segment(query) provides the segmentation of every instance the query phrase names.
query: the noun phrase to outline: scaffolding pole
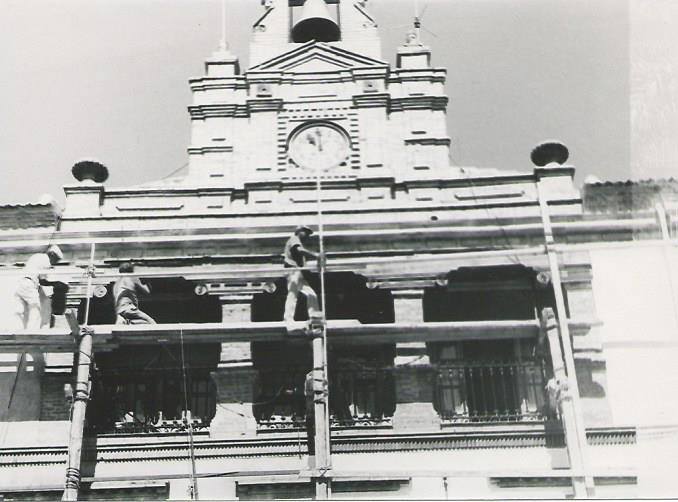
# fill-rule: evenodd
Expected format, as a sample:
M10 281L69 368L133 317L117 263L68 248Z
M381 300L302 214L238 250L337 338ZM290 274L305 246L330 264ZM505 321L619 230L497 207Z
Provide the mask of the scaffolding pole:
M573 477L573 486L576 498L594 496L594 482L593 477L587 474L587 460L586 456L587 446L586 431L581 407L580 396L573 353L572 344L563 291L557 252L554 248L555 243L548 202L541 184L538 180L536 186L541 215L552 286L555 298L556 316L561 337L565 367L567 374L566 378L567 390L572 402L573 415L572 426L576 432L568 443L567 447L571 462L581 467L581 478Z
M320 500L330 499L331 495L331 479L328 473L331 469L331 447L328 372L325 276L324 231L322 205L322 198L321 169L316 169L316 187L319 252L318 267L320 283L319 316L311 321L313 364L313 378L315 445L316 463L314 469L315 499Z
M73 311L69 311L67 316L73 335L79 338L78 351L76 359L77 363L77 375L72 407L71 420L68 448L68 460L66 472L65 486L62 498L63 501L77 501L78 497L81 478L81 468L83 437L87 407L87 403L90 397L90 373L92 358L93 332L88 326L91 295L95 244L91 243L90 264L87 271L88 275L86 307L83 327L79 327Z

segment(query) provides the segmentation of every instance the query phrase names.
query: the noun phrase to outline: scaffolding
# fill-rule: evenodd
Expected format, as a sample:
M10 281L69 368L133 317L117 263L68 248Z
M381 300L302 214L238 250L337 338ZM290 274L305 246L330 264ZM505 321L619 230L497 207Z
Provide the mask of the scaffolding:
M85 270L86 283L84 323L79 327L74 311L67 314L71 332L29 333L0 333L0 349L6 351L32 345L63 351L75 350L78 371L72 410L64 500L77 500L81 478L80 467L86 408L90 393L92 360L97 350L109 343L141 344L158 342L179 343L182 348L182 366L184 340L222 342L285 340L296 334L311 340L313 359L313 387L316 463L307 471L272 471L267 473L296 476L314 482L316 499L330 499L332 480L350 477L373 479L377 472L363 473L335 472L332 467L327 354L328 338L351 340L368 337L373 340L393 342L429 341L475 339L492 339L542 338L547 341L558 394L558 413L564 431L570 469L540 471L536 476L565 477L571 480L575 497L593 496L593 472L588 465L586 431L583 421L575 370L570 330L575 324L567 318L558 260L558 248L554 241L548 201L537 186L545 245L512 249L433 254L395 259L391 257L375 258L364 261L348 259L325 266L321 198L322 186L318 175L318 198L320 297L321 313L297 330L290 331L289 326L279 322L235 323L164 324L139 326L89 325L90 303L95 282L101 284L118 278L120 274L96 273L95 244L91 245L90 258ZM427 274L447 270L460 263L492 263L506 258L546 260L555 297L555 310L544 310L535 321L488 321L403 323L370 325L351 321L327 320L325 316L326 304L324 277L328 271L371 270L372 276L388 284L389 268L399 263L427 268ZM232 268L215 266L205 270L141 271L133 275L147 277L183 277L197 282L217 278L223 280L271 281L290 271L275 267ZM191 470L188 475L191 499L198 499L198 478L213 475L196 471L190 414L186 420L189 430L189 446ZM72 266L69 270L54 271L53 275L72 275L80 268ZM258 475L259 471L218 474L224 476ZM410 279L415 281L423 273L414 267ZM436 472L446 478L450 473ZM507 472L510 477L520 474ZM313 270L309 266L300 270Z

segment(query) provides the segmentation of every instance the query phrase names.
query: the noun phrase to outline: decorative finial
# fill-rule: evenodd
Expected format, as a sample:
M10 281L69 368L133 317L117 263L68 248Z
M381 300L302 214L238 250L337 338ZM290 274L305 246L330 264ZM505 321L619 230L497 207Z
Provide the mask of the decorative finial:
M555 140L548 140L541 143L534 148L531 153L531 159L534 164L539 167L544 167L553 164L563 165L569 159L569 152L566 146L562 142Z
M85 183L102 183L108 179L108 170L105 165L95 160L82 160L75 163L72 167L72 175L79 181Z
M413 27L407 32L406 37L405 46L423 46L423 43L421 41L421 18L418 5L418 0L414 0L414 8Z
M221 39L219 45L219 50L225 51L228 49L228 45L226 41L226 0L222 0L221 11Z

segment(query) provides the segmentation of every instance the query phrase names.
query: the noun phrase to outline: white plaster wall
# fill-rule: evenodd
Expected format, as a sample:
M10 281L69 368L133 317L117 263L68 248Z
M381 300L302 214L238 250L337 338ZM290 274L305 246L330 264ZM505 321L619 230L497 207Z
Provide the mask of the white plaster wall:
M659 497L676 496L675 469L678 464L678 401L675 390L678 386L678 309L675 294L678 283L678 252L675 248L662 246L644 247L632 244L622 249L595 250L591 254L593 273L593 288L598 315L604 323L601 332L607 369L608 396L615 425L635 425L638 429L636 453L633 460L638 470L638 496Z
M678 367L675 363L678 356L678 307L675 303L674 292L678 283L677 268L670 264L676 261L676 250L659 247L632 246L625 248L609 249L592 251L593 289L598 314L603 323L601 332L608 372L609 398L615 424L662 424L678 417L678 400L670 398L665 390L678 383Z

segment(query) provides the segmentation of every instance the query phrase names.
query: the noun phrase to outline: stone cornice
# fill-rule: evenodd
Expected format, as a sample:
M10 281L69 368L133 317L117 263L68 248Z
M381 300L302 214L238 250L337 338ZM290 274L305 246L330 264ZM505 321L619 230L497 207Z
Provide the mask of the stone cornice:
M284 103L282 99L276 98L261 98L259 99L247 99L247 108L250 113L262 112L275 111L275 112L283 110Z
M429 433L394 434L390 432L374 431L349 432L341 435L334 433L332 438L333 454L418 451L437 450L541 448L558 445L558 438L545 433L543 426L525 428L522 423L498 432L490 427L475 426L464 431ZM185 435L168 436L160 443L156 435L130 437L99 436L97 451L98 463L135 462L149 463L187 458ZM212 440L197 434L194 444L196 458L260 458L297 455L300 447L305 448L305 437L299 438L295 433L269 435L259 438L224 440ZM47 447L0 448L0 467L8 468L32 465L48 465L63 464L67 454L66 446ZM611 428L588 428L587 433L588 444L593 447L607 445L633 445L636 441L636 428Z
M375 93L373 94L365 94L357 95L353 96L353 104L355 108L360 108L386 107L389 105L390 95L387 93Z
M247 89L247 84L246 79L242 76L232 76L230 77L204 77L194 78L189 80L190 87L193 92L212 90L230 90L234 91Z
M207 146L192 146L187 148L188 154L194 154L217 153L229 153L233 152L233 146L229 145L211 145Z
M449 100L446 96L410 96L406 97L392 98L390 101L390 112L396 112L408 110L431 110L442 111L446 110L447 104Z
M242 104L220 104L198 105L192 105L188 107L188 110L192 120L203 120L208 117L247 117L249 112L249 105L244 103Z
M435 138L437 137L412 137L410 138L405 138L404 143L408 145L423 145L446 146L451 146L451 138L447 137Z
M446 79L447 71L445 68L398 68L392 70L389 77L389 83L398 83L410 81L423 81L440 83L444 83Z

